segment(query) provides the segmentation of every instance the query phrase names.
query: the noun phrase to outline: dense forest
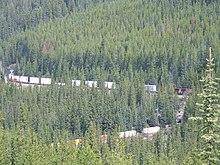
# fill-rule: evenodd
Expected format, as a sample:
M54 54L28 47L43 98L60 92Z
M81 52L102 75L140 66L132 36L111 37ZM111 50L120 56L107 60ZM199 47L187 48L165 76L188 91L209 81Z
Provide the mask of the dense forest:
M136 164L145 165L168 164L173 165L178 164L220 164L220 123L219 119L220 109L220 85L219 81L220 71L220 0L156 0L152 1L142 0L0 0L0 71L1 75L0 88L0 164L80 164L96 165L100 164L111 165ZM24 76L50 77L53 81L50 86L27 88L23 88L6 81L8 71L13 66L14 74ZM189 88L193 91L190 95L184 94L184 120L181 124L177 124L176 115L182 105L180 97L174 92L174 88ZM74 87L70 84L71 80L96 80L99 84L99 88L89 88L82 84L80 87ZM143 128L159 126L161 130L152 138L143 138L142 133ZM135 130L141 135L128 138L119 138L119 132ZM152 93L145 90L144 84L153 84L157 86L157 93ZM106 81L116 82L115 88L107 89L102 84ZM100 140L100 135L107 135L107 143ZM57 86L55 82L65 83L65 86ZM80 140L80 145L75 143L76 138Z

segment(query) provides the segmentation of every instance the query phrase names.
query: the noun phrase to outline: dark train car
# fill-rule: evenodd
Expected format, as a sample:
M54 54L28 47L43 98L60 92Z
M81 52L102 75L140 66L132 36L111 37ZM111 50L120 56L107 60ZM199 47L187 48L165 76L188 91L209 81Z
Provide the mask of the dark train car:
M190 94L192 94L192 88L175 88L175 93L177 93L177 95Z

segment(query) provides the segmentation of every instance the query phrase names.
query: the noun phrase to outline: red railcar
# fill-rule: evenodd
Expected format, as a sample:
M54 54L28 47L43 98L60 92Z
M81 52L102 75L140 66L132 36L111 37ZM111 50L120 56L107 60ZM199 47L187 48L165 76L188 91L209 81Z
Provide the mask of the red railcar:
M175 93L177 93L179 95L188 94L192 94L192 88L175 88Z

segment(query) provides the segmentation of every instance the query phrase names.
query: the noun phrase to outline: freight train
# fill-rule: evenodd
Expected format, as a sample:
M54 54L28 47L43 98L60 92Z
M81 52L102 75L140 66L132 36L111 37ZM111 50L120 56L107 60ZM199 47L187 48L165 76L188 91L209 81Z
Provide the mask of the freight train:
M15 75L10 73L8 76L8 80L9 82L13 82L17 84L18 85L25 86L32 86L36 85L40 86L45 85L51 85L52 83L52 79L50 78L41 78L37 77L19 76ZM98 88L98 82L96 81L90 81L72 80L72 86L74 86L78 87L83 84L88 87L91 87ZM156 85L144 85L144 87L147 92L151 92L153 93L157 92ZM106 82L108 81L104 82L104 87L110 89L112 89L116 87L116 83L114 82ZM67 85L64 83L58 82L54 84L56 84L62 86Z
M50 78L41 78L37 77L19 76L11 74L8 75L8 80L9 82L13 82L17 84L21 84L23 86L43 85L51 85L52 83L52 79ZM77 87L83 84L86 86L90 87L94 87L97 88L98 86L98 82L96 81L86 81L76 80L72 80L72 86L77 86ZM104 82L104 87L110 89L116 88L115 87L116 84L113 82ZM61 86L67 85L65 83L57 82L59 83L54 83Z

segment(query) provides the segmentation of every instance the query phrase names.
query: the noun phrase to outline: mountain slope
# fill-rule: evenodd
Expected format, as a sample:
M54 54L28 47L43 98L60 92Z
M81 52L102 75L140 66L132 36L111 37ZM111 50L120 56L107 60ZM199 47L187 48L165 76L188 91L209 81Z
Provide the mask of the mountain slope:
M6 64L18 62L19 66L18 72L22 74L44 74L48 73L55 76L61 76L58 71L71 76L76 75L76 70L84 70L85 74L90 77L94 77L94 73L90 71L99 68L106 72L116 69L121 71L130 69L144 71L148 73L146 76L148 80L152 79L151 83L161 83L172 82L186 86L190 86L198 76L196 72L201 72L205 63L204 59L206 53L207 47L212 46L215 53L220 54L219 41L219 28L220 23L219 18L218 7L219 3L213 3L207 6L203 4L198 3L193 6L187 4L183 1L179 3L170 3L163 1L156 1L147 3L143 0L125 1L119 0L106 5L99 5L85 12L81 12L70 15L64 18L49 22L45 24L40 24L38 28L34 30L30 30L13 36L8 42L3 43L3 58Z

